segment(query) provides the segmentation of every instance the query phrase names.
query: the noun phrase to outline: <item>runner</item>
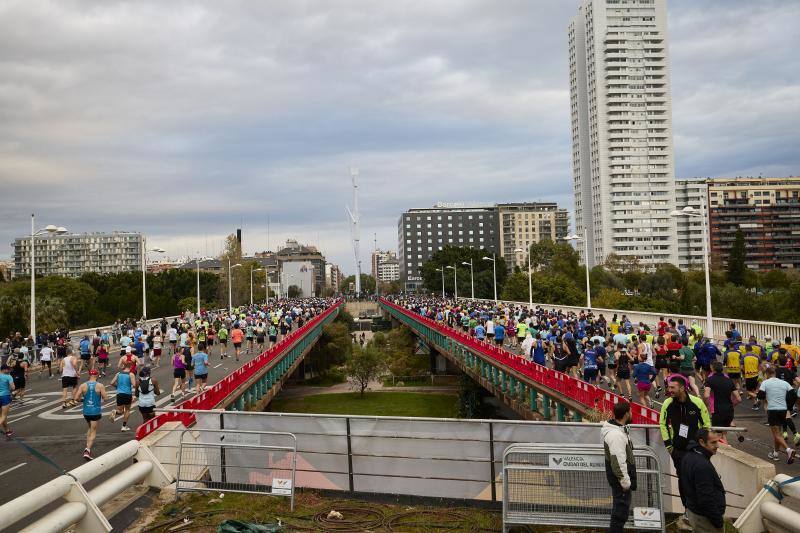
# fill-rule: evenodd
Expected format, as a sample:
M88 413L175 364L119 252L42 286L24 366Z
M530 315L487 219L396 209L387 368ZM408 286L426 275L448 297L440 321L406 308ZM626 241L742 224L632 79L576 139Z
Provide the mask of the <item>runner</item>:
M13 393L15 386L13 378L9 375L10 367L6 364L0 365L0 422L6 437L9 441L13 436L13 431L11 430L7 420Z
M655 368L647 362L647 358L644 353L639 356L639 362L633 368L633 375L636 381L637 392L640 404L646 407L650 407L649 393L652 387L652 382L656 379L658 374Z
M91 344L88 335L84 335L83 339L80 341L79 346L80 359L78 367L78 374L81 374L83 370L84 364L91 369L92 365L92 357L90 352L90 348Z
M181 395L185 394L186 390L186 384L185 380L186 376L186 370L182 354L181 352L176 351L173 356L173 375L174 379L171 394L171 399L174 400L176 390L180 390Z
M784 450L787 454L787 464L793 464L795 452L787 443L781 433L781 429L785 421L788 409L786 399L787 393L793 388L787 382L776 377L776 372L774 366L768 366L765 371L765 379L759 387L758 398L767 401L767 420L773 439L773 450L767 456L774 461L778 461L780 452Z
M162 353L162 348L163 338L160 330L156 329L154 335L152 339L152 361L154 365L154 368L159 368L160 364L160 360Z
M248 354L252 353L253 346L254 332L254 328L252 322L248 320L245 328L246 334L247 348L246 353Z
M597 382L598 368L598 359L593 345L585 350L580 359L583 367L583 380L593 384Z
M112 410L109 416L110 421L114 423L118 415L122 415L123 419L121 431L125 432L130 430L127 424L131 409L133 390L136 380L136 376L132 370L130 361L123 364L123 369L115 375L110 385L117 387L116 402L116 408Z
M20 353L15 360L10 373L15 385L15 397L20 403L24 403L24 397L29 365L27 358L21 350Z
M244 333L237 324L231 332L230 337L232 342L235 349L235 353L236 361L239 361L239 357L240 355L242 342L244 339Z
M131 347L130 346L125 349L125 353L120 359L118 363L118 369L124 369L127 364L131 372L136 373L138 367L141 363L138 357L135 356Z
M223 323L218 330L218 335L219 341L221 345L220 349L220 353L221 359L227 357L228 331ZM273 337L274 336L270 335L270 342L274 345L276 341L273 341ZM272 326L271 331L273 330L274 326Z
M178 338L178 333L176 328L172 324L166 333L170 346L170 357L174 356Z
M258 353L262 353L264 350L265 337L266 333L264 324L260 321L255 329L256 342L258 346Z
M742 364L745 381L745 385L747 397L753 402L752 410L756 411L759 410L760 402L757 397L757 393L759 388L759 375L761 367L761 362L760 358L753 350L753 346L749 344L745 346L745 351Z
M61 374L62 394L62 408L65 409L76 405L73 399L78 387L78 376L77 372L78 360L73 354L70 354L60 361L59 369ZM69 396L68 395L68 389L71 389Z
M106 390L103 384L97 382L99 371L92 369L88 371L89 377L88 381L80 385L74 392L73 403L82 400L82 413L88 425L86 440L86 446L82 456L88 461L93 459L91 451L96 434L98 423L102 416L102 402L106 400L107 396Z
M155 378L151 377L151 371L149 367L145 366L139 371L139 379L136 385L136 391L138 407L144 423L155 417L154 408L155 410L155 400L156 396L161 394L158 382Z
M105 377L109 364L109 353L106 344L101 344L97 350L97 354L98 365L100 368L100 377Z
M735 381L723 372L723 362L715 361L712 365L712 373L707 379L704 385L704 396L711 414L711 425L716 428L733 427L734 408L742 400ZM726 432L720 432L723 443L728 444L725 440Z
M202 342L198 344L198 350L192 357L192 361L194 369L194 375L196 387L195 393L198 395L202 393L207 382L208 376L209 355L205 353L206 346Z
M270 346L270 347L274 346L277 342L277 337L278 331L277 327L273 324L272 323L269 325L268 334Z
M692 391L694 395L699 396L699 389L695 377L695 367L694 363L695 359L695 355L694 351L689 345L688 337L684 336L680 341L681 347L676 358L679 362L678 372L686 378L688 379Z
M50 380L53 378L52 369L52 359L54 354L52 349L49 345L45 344L40 351L40 363L41 361L40 377L42 377L46 366Z
M496 346L502 346L504 343L506 331L505 327L503 327L501 321L494 327L494 341Z

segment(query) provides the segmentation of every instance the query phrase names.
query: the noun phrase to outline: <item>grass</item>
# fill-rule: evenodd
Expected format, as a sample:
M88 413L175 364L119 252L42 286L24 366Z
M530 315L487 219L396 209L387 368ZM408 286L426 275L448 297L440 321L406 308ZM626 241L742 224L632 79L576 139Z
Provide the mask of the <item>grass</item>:
M308 379L307 379L301 383L305 386L324 387L330 387L334 385L346 382L346 377L342 372L334 370L330 370L322 374Z
M410 376L405 378L391 377L383 378L382 382L384 387L436 387L458 385L458 378L450 376L434 376L433 384L430 376Z
M204 532L215 532L218 524L227 519L233 519L246 522L277 523L279 519L286 528L281 531L396 531L411 532L450 531L500 531L503 525L500 511L472 508L456 509L425 505L404 505L368 502L354 499L327 498L312 490L303 490L295 494L295 510L291 513L288 498L231 493L226 493L221 500L218 493L184 495L177 505L166 505L151 522L148 530L154 532L165 532L176 529ZM342 513L345 522L326 524L326 516L332 509Z
M358 392L347 393L322 394L290 399L277 398L270 403L271 410L275 412L283 412L380 416L427 417L447 418L456 416L456 399L455 395L401 392L368 392L360 399Z

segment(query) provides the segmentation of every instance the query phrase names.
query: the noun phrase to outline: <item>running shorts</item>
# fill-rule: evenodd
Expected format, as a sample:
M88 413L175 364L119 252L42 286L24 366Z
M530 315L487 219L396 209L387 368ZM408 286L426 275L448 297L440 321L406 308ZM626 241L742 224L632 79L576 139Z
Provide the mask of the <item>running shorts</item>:
M160 348L154 348L153 351L154 356L156 357L160 357L162 352L162 349Z
M494 341L496 345L502 345L504 340L503 338L494 337Z
M89 423L93 421L98 421L100 420L102 416L101 414L89 415L83 414L84 417L88 424Z
M132 397L131 394L121 393L117 393L116 400L116 405L119 406L131 405L132 401Z
M89 361L91 357L91 354L87 353L81 353L80 355L80 359L84 361Z
M759 387L759 380L758 376L753 376L755 377L745 378L745 384L746 390L752 392L756 392Z
M786 410L767 410L767 419L769 427L773 427L775 426L780 427L784 424L786 417Z
M730 427L733 421L734 415L732 411L726 410L716 411L711 415L711 425L715 427Z
M597 379L598 372L598 368L590 369L586 369L586 367L583 371L583 377L584 381L593 381Z
M10 404L12 400L12 396L10 395L2 395L4 396L0 396L0 407L4 407Z
M207 380L208 376L208 373L204 373L206 374L195 374L195 376L194 376L196 380Z
M143 406L139 405L139 411L143 414L150 414L154 413L154 410L155 406Z
M78 382L78 376L62 376L61 380L62 382L62 389L73 387L73 388L77 386Z
M227 345L227 339L220 339L220 343L224 345Z
M652 384L650 383L638 382L636 384L637 390L644 392L648 392L652 389Z
M738 382L740 379L741 374L738 372L728 372L728 374L729 378L733 380L734 382Z
M24 389L26 386L26 380L23 376L23 378L13 378L14 384L16 389Z
M186 375L186 373L185 369L181 368L174 368L173 373L173 377L176 378L181 379L185 379Z
M233 344L235 348L240 348L242 343L240 341L239 343L235 342Z

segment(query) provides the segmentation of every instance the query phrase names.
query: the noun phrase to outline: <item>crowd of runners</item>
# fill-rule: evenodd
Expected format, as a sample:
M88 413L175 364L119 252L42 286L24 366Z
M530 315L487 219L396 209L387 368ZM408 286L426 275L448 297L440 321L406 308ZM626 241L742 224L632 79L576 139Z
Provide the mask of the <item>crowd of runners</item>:
M277 343L287 333L300 327L334 303L334 299L293 299L272 301L268 304L240 307L232 311L204 311L198 316L188 313L169 321L164 319L157 322L141 323L130 320L116 323L110 330L96 330L94 335L83 335L78 339L71 339L66 332L39 335L40 344L35 351L32 339L25 339L18 334L9 337L3 345L4 353L0 373L0 423L7 438L11 439L14 434L7 421L12 402L23 404L27 381L37 374L40 379L61 378L63 410L79 406L88 425L84 458L92 460L92 446L102 414L102 406L109 396L109 389L116 389L116 406L108 416L111 422L121 421L121 431L131 431L128 424L134 399L144 423L153 417L158 396L169 392L171 401L177 403L189 395L202 393L208 385L212 346L219 345L219 359L234 358L237 362L245 355L260 353ZM152 374L153 370L168 364L172 369L172 383L161 384Z
M484 342L493 343L537 363L618 393L630 401L658 409L660 403L662 434L666 443L673 441L673 431L684 433L682 426L687 412L696 413L695 427L734 427L734 408L742 401L749 401L753 411L765 410L773 438L773 449L769 454L770 459L777 461L780 453L786 453L788 463L792 463L800 437L793 420L796 415L800 382L796 373L800 358L800 350L791 338L778 339L744 336L735 323L730 323L724 342L718 343L706 336L698 323L661 317L655 325L631 321L628 316L565 312L558 310L490 302L444 300L439 298L397 298L397 303L419 314L465 332Z

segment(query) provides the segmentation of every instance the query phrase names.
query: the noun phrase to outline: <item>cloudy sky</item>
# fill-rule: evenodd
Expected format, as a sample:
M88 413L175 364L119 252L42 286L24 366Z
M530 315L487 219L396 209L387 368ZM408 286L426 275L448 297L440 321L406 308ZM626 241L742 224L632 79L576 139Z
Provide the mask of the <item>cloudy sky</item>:
M217 253L226 234L243 225L246 252L266 247L268 218L271 248L290 237L318 246L349 273L354 270L344 206L351 201L349 166L360 167L363 256L366 265L374 232L381 248L396 249L396 222L401 211L442 201L556 201L572 209L566 25L577 10L578 0L270 1L142 1L0 0L0 194L3 210L0 226L0 257L10 257L12 239L27 232L32 210L42 224L55 223L76 231L145 231L152 245L166 248L171 256ZM677 176L800 175L800 3L795 0L670 0L669 21Z

